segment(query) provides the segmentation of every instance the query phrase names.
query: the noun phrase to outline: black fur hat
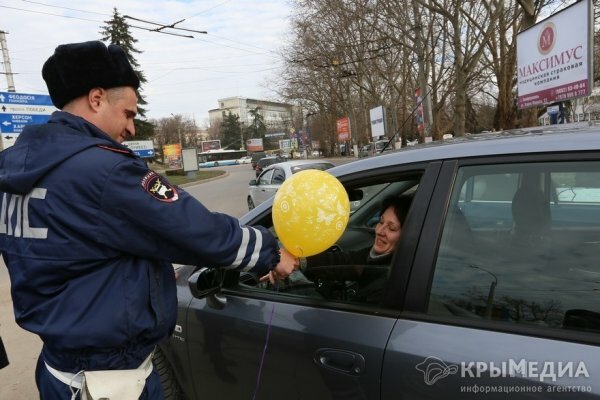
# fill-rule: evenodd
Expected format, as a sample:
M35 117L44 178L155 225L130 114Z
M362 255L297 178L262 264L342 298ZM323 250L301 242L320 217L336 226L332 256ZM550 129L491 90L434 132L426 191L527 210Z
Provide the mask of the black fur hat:
M108 46L98 40L79 43L65 44L57 47L54 53L45 63L42 69L42 75L47 85L49 93L53 103L58 109L62 109L65 104L74 99L89 92L92 88L99 87L106 89L123 86L130 86L138 90L140 84L139 79L129 62L126 53L119 46L112 44Z

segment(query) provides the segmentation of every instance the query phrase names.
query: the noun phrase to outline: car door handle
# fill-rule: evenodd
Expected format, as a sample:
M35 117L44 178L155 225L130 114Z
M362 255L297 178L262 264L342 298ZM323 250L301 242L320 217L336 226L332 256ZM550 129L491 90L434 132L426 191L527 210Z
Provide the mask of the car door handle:
M365 360L362 355L354 352L343 350L327 348L321 348L316 351L315 354L314 360L317 364L333 371L356 376L360 375L364 372L365 366Z

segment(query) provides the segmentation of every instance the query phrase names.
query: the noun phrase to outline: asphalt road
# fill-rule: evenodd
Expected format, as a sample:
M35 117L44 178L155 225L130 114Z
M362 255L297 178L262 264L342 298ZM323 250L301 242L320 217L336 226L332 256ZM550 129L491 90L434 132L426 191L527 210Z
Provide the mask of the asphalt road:
M37 336L22 329L15 323L10 294L10 283L7 270L4 264L0 259L0 334L6 347L10 363L8 367L0 370L0 400L31 400L39 398L35 383L34 374L36 362L41 348L41 342ZM229 172L222 178L189 186L185 184L185 190L198 199L211 211L223 212L238 217L247 212L246 198L248 182L256 176L250 165L239 165L219 168Z

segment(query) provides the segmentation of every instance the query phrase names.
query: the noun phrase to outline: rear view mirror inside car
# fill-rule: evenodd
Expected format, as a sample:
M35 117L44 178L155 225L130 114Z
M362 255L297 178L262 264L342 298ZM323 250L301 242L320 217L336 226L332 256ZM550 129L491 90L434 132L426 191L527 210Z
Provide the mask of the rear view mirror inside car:
M347 192L349 199L350 202L359 201L363 199L363 191L359 189L347 189Z

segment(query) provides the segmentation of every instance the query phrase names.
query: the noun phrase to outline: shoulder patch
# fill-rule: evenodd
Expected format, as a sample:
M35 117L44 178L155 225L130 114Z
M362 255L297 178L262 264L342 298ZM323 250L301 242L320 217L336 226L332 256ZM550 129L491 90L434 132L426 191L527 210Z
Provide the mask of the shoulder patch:
M179 196L176 188L167 181L162 177L153 171L149 171L148 173L144 175L140 182L145 191L157 200L165 202L173 202L178 200Z

